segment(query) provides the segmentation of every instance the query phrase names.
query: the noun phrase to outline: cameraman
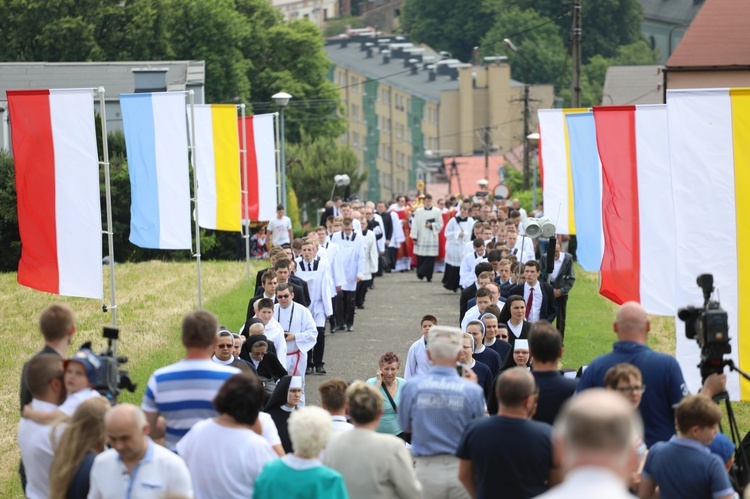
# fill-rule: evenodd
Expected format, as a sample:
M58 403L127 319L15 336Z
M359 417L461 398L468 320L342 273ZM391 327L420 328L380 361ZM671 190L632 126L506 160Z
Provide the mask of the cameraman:
M577 392L594 387L603 387L603 376L609 368L619 363L629 363L639 368L643 375L643 383L646 387L639 410L644 421L645 441L648 447L659 441L667 441L675 434L674 423L675 419L674 407L689 393L680 368L675 358L669 355L652 351L646 344L650 325L646 312L638 302L625 302L618 310L613 328L618 340L614 343L612 352L595 358L584 372L578 384ZM714 374L708 377L700 394L712 398L725 390L727 376Z

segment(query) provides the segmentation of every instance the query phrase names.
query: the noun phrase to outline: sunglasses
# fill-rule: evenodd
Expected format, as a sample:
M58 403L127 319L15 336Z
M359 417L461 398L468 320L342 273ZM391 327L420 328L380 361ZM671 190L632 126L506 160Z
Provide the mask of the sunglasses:
M280 295L282 294L278 295L277 296L278 299L283 299L288 298L292 295L288 294Z
M218 348L233 348L233 344L220 344L219 343Z

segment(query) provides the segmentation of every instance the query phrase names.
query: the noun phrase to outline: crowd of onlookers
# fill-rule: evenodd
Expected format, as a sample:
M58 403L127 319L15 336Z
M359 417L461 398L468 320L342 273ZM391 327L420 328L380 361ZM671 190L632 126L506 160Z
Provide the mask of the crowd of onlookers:
M563 347L561 334L546 320L535 322L524 345L528 354L503 367L487 387L479 378L480 362L473 355L483 338L479 327L466 334L457 328L438 325L433 315L422 319L424 354L414 372L408 359L404 378L399 357L390 351L379 358L377 376L365 381L328 380L319 386L321 408L302 404L302 377L282 375L268 396L263 379L250 369L234 368L218 356L228 349L233 363L239 363L243 340L221 331L217 320L209 311L190 312L181 324L185 359L156 371L149 380L141 408L130 404L112 405L92 388L100 385L100 358L86 349L62 361L75 329L73 313L67 305L53 305L44 310L39 321L46 346L24 367L21 399L24 415L18 430L26 497L217 497L327 498L350 497L633 497L734 497L729 475L735 446L716 430L722 413L711 397L724 390L724 376L711 375L699 395L688 395L672 357L650 351L645 343L649 320L638 304L629 303L620 308L613 326L618 339L613 352L593 360L579 381L556 369ZM250 333L244 344L255 340Z
M645 309L633 301L622 305L613 319L614 349L578 371L561 369L567 296L574 283L571 255L556 241L547 260L543 241L518 240L521 214L513 205L484 202L458 204L425 196L411 205L401 196L392 204L331 202L323 214L320 226L295 240L282 205L268 227L271 267L259 273L243 327L236 333L225 329L209 311L193 311L184 316L181 331L184 358L151 374L140 406L110 403L113 399L99 394L105 385L102 359L86 348L67 356L75 330L74 312L67 305L53 304L42 312L38 323L46 346L25 364L21 379L20 472L27 498L205 497L312 498L490 498L731 497L741 485L729 481L736 446L716 430L722 413L712 398L725 391L725 375L709 375L698 395L689 395L677 361L646 346L650 325ZM459 291L460 328L443 324L433 313L421 317L417 336L403 362L393 351L379 357L375 378L350 382L334 377L319 385L321 408L305 402L305 375L324 375L325 332L353 331L355 310L365 307L365 295L378 273L414 268L419 278L431 282L434 270L444 271L443 288Z

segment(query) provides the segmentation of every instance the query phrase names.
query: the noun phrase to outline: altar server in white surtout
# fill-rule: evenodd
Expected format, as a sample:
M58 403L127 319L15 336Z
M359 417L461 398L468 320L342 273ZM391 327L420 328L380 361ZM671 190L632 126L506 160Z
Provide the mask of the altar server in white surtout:
M326 374L323 358L325 349L325 331L326 319L333 314L332 297L333 282L328 262L315 254L319 244L313 239L308 239L303 242L301 251L302 257L299 261L296 275L307 282L311 301L309 309L313 316L318 334L316 343L307 359L306 374Z

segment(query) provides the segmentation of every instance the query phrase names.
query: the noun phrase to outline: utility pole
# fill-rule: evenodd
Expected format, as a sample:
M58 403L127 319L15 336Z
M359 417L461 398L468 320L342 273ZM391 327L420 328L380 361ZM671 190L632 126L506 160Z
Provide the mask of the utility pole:
M484 157L485 161L484 170L484 179L489 180L489 162L490 136L489 131L491 127L487 126L484 129Z
M576 108L581 108L581 74L582 54L581 50L582 44L582 23L581 6L582 0L573 0L571 43L572 75L571 82L571 107ZM573 260L577 262L577 236L571 233L567 251L572 255Z
M524 102L523 116L523 189L528 190L530 186L530 171L529 148L529 124L530 110L529 106L530 100L530 76L531 62L525 54L517 48L510 39L507 38L502 41L508 48L522 57L525 63L525 77L523 104Z
M572 13L571 51L572 67L571 90L571 108L577 108L581 107L581 74L582 54L581 50L582 44L582 25L581 4L582 0L573 0Z
M523 185L524 189L529 189L530 164L529 137L529 124L530 110L529 106L530 88L529 78L530 76L530 64L527 60L525 75L524 96L524 108L523 155L524 153L523 162ZM531 208L535 210L535 206Z

